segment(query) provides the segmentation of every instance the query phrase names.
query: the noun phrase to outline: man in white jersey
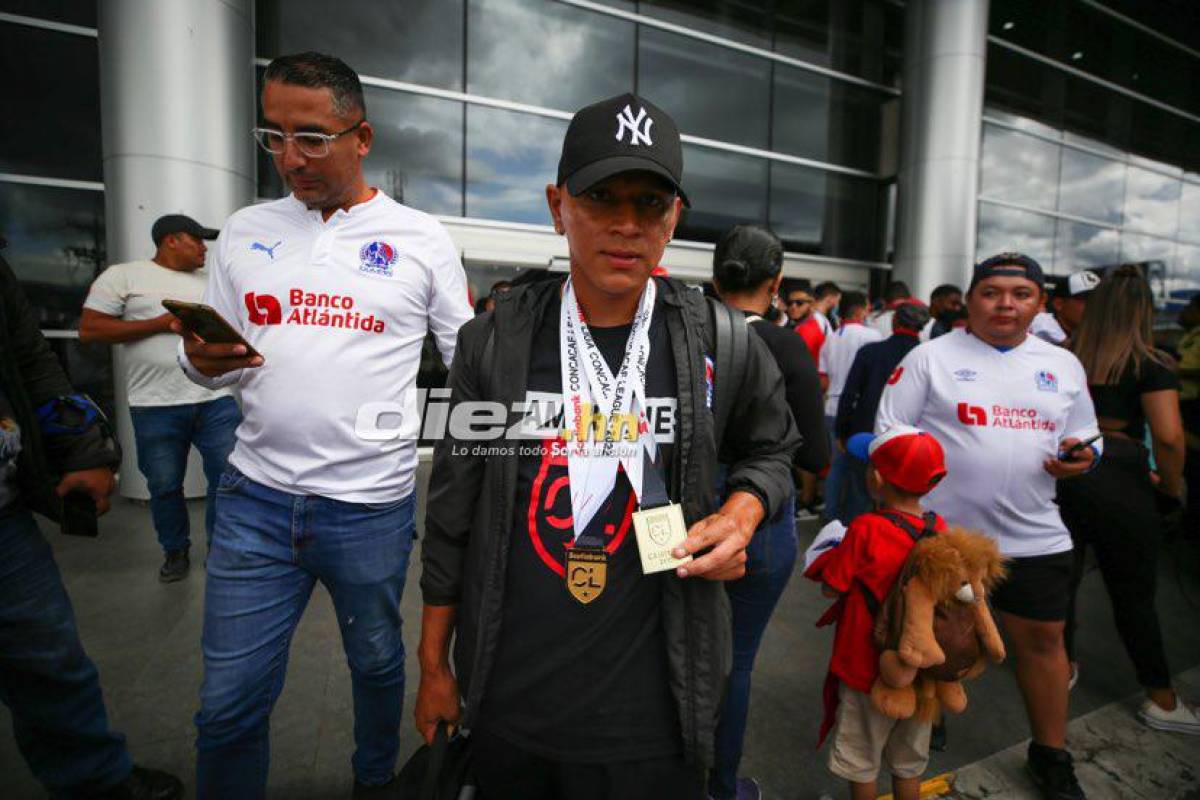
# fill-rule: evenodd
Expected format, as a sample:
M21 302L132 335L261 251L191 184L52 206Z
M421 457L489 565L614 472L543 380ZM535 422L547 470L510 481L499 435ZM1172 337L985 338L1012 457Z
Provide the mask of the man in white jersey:
M850 291L843 295L840 311L841 326L826 339L819 356L819 376L825 395L825 421L831 444L830 451L833 455L833 462L826 480L824 518L828 520L838 519L849 525L843 510L843 495L847 489L849 455L837 446L834 429L839 401L848 375L858 352L864 345L882 340L882 335L864 324L868 309L867 298L862 292ZM861 511L862 501L856 498L847 498L852 506Z
M153 259L110 265L92 284L79 323L80 342L102 342L123 347L127 366L127 393L137 450L138 468L146 478L154 527L165 558L158 577L163 583L184 579L189 567L189 521L183 491L189 452L193 444L201 455L208 484L205 531L211 537L216 486L235 442L235 430L241 419L240 410L229 389L212 390L192 384L175 364L178 342L170 327L173 315L165 311L161 300L168 298L196 302L202 297L207 280L205 240L215 239L219 232L178 213L158 218L150 231L156 250Z
M1070 754L1065 749L1069 669L1062 636L1068 606L1072 543L1054 502L1056 480L1084 474L1100 456L1100 441L1076 447L1098 435L1099 430L1084 371L1074 354L1027 334L1044 290L1044 277L1036 260L1007 252L976 265L967 296L969 330L956 330L912 350L896 369L885 388L876 422L877 432L898 424L919 425L943 443L949 475L924 500L951 524L981 531L998 539L1002 553L1011 559L1009 579L992 595L1010 645L1033 736L1027 763L1046 798L1076 800L1084 796L1075 778Z
M333 600L352 677L355 720L355 796L372 796L393 780L404 691L404 656L399 609L413 537L415 442L405 438L371 442L356 434L356 421L367 404L404 407L405 394L414 390L423 341L430 330L446 363L453 357L457 328L471 317L464 272L448 234L433 218L397 203L365 182L361 167L373 139L357 74L337 58L312 52L276 58L266 69L262 99L263 125L254 134L293 191L283 199L242 209L228 220L217 242L206 298L262 356L250 356L242 345L208 345L187 337L180 365L202 385L240 384L245 416L230 463L218 487L217 517L208 561L203 642L205 671L197 720L197 785L200 798L262 798L266 790L269 711L282 688L290 640L317 580L325 585Z

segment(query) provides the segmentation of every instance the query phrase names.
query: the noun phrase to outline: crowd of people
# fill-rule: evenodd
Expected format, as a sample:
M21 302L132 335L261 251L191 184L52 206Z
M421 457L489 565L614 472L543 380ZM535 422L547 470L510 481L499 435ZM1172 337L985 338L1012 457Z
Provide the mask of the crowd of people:
M259 140L292 193L235 212L218 232L178 214L155 222L153 259L109 267L91 287L80 323L80 339L124 345L138 466L148 482L165 583L187 577L191 542L182 485L190 446L200 450L208 479L202 681L196 718L196 792L204 799L266 796L272 709L285 683L291 640L317 581L331 594L352 679L354 797L396 797L406 658L399 614L415 537L416 437L363 437L359 421L367 404L408 407L427 334L449 369L445 435L437 441L424 511L415 728L426 743L452 728L467 736L479 797L500 798L759 798L757 783L739 774L756 654L801 553L798 522L819 516L827 523L805 557L805 572L836 602L822 620L837 626L824 694L830 767L856 798L874 798L883 768L898 799L917 799L935 731L933 715L880 701L878 685L942 662L890 663L874 631L880 609L908 578L921 541L976 530L1006 559L1007 577L993 590L958 595L980 620L995 609L1030 723L1029 768L1046 799L1084 798L1067 748L1068 692L1080 670L1073 643L1085 552L1095 551L1121 636L1147 695L1138 715L1149 727L1200 735L1200 716L1173 689L1154 601L1158 550L1164 537L1199 528L1200 297L1191 299L1175 356L1155 345L1150 287L1135 266L1050 281L1034 258L1006 252L974 264L967 288L939 285L926 305L893 280L873 303L864 292L783 277L784 245L768 228L739 224L716 244L708 296L664 274L660 262L688 200L679 132L670 116L642 97L621 94L577 111L565 132L557 176L544 192L555 231L567 239L570 271L515 285L501 281L472 307L465 273L449 235L434 218L397 203L363 179L373 134L358 76L337 57L307 52L276 58L264 71ZM0 485L0 692L28 767L56 798L179 798L179 778L132 763L122 736L109 728L97 671L82 649L62 580L30 511L58 518L81 495L103 514L121 455L95 405L72 389L36 326L12 271L0 262L0 398L6 478ZM234 327L243 341L208 341L161 306L161 300L203 301ZM946 711L962 708L947 678L936 689Z

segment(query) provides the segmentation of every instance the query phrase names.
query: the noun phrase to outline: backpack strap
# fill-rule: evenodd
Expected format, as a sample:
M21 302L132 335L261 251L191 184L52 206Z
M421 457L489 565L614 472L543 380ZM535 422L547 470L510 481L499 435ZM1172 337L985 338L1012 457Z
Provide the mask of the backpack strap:
M712 410L714 418L714 438L719 452L734 399L744 381L749 345L749 330L741 314L718 300L707 298L708 313L712 335L712 346L714 366L714 393Z
M916 542L922 539L936 534L937 513L930 511L923 513L923 527L919 529L910 521L906 515L891 509L879 509L875 513L887 519L902 529Z

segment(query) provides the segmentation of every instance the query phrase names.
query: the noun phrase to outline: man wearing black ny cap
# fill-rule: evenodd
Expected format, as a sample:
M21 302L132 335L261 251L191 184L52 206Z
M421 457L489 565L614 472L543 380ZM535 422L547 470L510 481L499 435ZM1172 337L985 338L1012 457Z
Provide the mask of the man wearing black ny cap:
M668 115L642 98L627 94L579 110L567 130L556 182L545 189L555 229L569 239L570 276L516 288L497 299L496 308L462 326L450 378L452 416L466 416L473 400L498 402L507 412L505 437L480 456L454 427L437 448L430 485L421 581L425 603L420 648L421 680L415 711L417 728L428 741L440 719L469 726L481 791L487 798L699 798L704 765L711 762L714 728L731 655L729 610L720 581L742 576L749 537L791 492L789 458L798 441L778 370L758 337L749 336L741 385L722 387L711 366L716 356L710 311L701 295L670 279L652 277L688 198L682 188L682 154L678 131ZM729 464L725 498L713 496L717 461ZM714 433L714 420L728 408L724 437Z
M179 369L175 359L178 340L169 327L173 316L163 310L162 299L200 301L206 284L204 240L214 240L219 233L182 214L161 216L152 226L151 236L156 249L154 258L109 266L95 281L84 304L79 331L81 341L114 344L125 348L128 399L135 435L139 468L148 482L152 518L165 559L158 578L165 583L185 578L189 565L189 522L182 489L190 446L200 450L209 487L208 527L211 532L213 494L234 443L234 432L242 417L229 389L210 390L193 384Z

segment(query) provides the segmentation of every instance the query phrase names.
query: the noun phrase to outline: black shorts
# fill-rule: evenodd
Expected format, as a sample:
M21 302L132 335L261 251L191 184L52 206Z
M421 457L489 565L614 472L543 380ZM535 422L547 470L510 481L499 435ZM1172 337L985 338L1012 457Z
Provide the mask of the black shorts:
M1012 558L1007 564L1008 576L992 593L991 602L994 609L1020 617L1043 622L1064 621L1067 617L1071 593L1071 578L1073 562L1072 550L1048 555Z

